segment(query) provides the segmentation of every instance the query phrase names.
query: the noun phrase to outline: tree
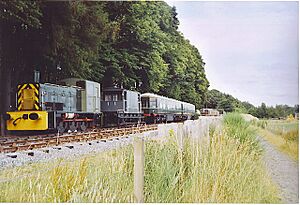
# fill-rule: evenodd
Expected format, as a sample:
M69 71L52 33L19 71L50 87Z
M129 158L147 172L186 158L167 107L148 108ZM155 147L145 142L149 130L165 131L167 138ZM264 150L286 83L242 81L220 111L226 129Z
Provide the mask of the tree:
M16 73L25 66L22 63L26 57L27 52L23 50L20 44L24 38L21 37L26 37L30 30L40 28L41 24L40 23L41 11L40 13L39 3L32 1L19 1L13 0L11 1L0 1L0 74L1 72L0 81L0 111L1 131L1 135L5 135L5 122L3 116L6 111L10 109L10 100L13 92L11 92L11 82L12 80L11 75Z
M106 84L110 82L114 84L118 83L128 88L132 88L132 84L139 85L135 88L141 92L152 92L182 100L188 101L195 104L199 108L203 103L205 94L209 85L205 75L204 66L205 65L197 49L193 46L177 31L179 23L177 16L176 9L169 6L164 2L110 2L105 5L110 19L116 21L119 26L119 34L117 39L112 43L109 49L110 57L105 50L100 56L109 68L105 74Z

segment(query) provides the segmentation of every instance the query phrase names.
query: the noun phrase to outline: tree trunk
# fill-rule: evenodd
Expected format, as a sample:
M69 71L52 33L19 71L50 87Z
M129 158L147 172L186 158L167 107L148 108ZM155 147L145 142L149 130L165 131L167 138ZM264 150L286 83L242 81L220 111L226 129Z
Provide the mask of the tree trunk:
M4 119L3 118L5 113L10 110L11 98L11 70L4 61L5 57L4 56L4 48L7 47L3 44L7 43L4 38L5 36L3 27L4 27L3 23L1 21L0 24L0 120L1 132L1 136L5 136L7 134L6 129L6 123Z
M2 43L3 45L2 37L3 25L1 21L0 23L0 127L1 131L0 136L4 136L5 134L5 124L2 113L3 113L3 104L2 100L3 98L3 94L4 90L2 88L2 79L4 74L3 61L3 56L2 47L3 49Z
M3 118L5 113L10 110L11 94L10 89L11 91L11 74L10 70L4 69L5 71L1 73L1 95L2 93L1 99L2 103L0 103L1 109L1 136L5 136L7 134L6 129L6 123L4 119Z

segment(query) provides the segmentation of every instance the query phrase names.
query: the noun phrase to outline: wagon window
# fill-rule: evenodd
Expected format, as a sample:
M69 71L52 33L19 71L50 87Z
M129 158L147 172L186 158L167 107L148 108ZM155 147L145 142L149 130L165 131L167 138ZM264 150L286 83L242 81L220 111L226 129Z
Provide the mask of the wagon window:
M148 108L149 106L149 98L142 98L142 107L144 108Z
M112 96L107 94L105 96L105 101L112 101Z
M112 97L113 102L114 101L118 101L118 95L117 94L113 94Z
M157 106L157 102L155 98L150 98L150 108L156 108Z

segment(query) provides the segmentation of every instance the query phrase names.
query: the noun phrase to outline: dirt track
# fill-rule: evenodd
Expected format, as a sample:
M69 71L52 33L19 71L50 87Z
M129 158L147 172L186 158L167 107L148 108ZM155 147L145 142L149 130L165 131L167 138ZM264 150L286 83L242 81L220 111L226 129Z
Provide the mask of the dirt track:
M267 167L274 182L278 184L281 194L282 203L299 203L299 189L298 185L299 181L299 177L298 172L299 174L298 164L283 153L279 151L272 145L264 139L260 138L261 142L265 149L265 154L264 158Z

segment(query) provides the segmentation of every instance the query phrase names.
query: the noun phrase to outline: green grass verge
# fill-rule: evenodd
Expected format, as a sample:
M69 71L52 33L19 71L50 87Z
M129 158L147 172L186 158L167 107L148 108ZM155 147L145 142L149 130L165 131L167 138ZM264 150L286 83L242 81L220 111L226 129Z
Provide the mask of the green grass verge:
M259 128L259 132L262 137L267 140L280 150L288 155L293 159L298 162L299 156L299 121L275 120L268 120L266 125L264 129Z
M192 202L237 203L278 203L277 190L267 174L261 158L261 153L251 136L252 130L245 131L242 122L229 118L234 116L229 116L224 124L225 134L221 134L214 129L215 134L211 139L209 144L205 141L185 140L183 147L179 147L178 143L172 131L166 141L152 141L146 143L145 156L145 188L144 192L145 202L168 202L181 203ZM0 172L0 202L134 202L133 189L133 152L132 145L115 151L111 151L81 158L72 161L68 160L62 160L49 163L38 163L17 168L6 169ZM238 138L238 131L233 128L237 126L243 129L242 138Z

